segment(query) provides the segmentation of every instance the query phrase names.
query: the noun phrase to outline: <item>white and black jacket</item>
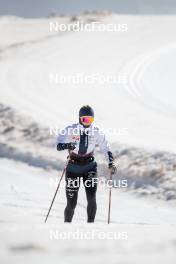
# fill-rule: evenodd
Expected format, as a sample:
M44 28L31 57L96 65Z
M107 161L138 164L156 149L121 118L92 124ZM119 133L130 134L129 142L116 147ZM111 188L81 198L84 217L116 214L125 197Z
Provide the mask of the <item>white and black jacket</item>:
M61 144L68 143L76 143L76 146L72 153L77 155L80 156L90 155L93 154L96 146L99 146L101 151L105 156L105 157L108 163L113 161L113 156L108 143L104 134L100 129L92 124L89 128L84 128L80 123L76 123L66 127L65 129L61 130L59 135L58 136L57 141L57 145L63 143Z

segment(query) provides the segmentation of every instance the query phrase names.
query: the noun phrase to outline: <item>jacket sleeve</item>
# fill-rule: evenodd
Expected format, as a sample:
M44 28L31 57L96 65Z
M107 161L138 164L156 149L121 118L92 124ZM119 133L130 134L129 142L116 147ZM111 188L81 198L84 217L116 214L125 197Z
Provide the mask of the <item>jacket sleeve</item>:
M68 126L66 127L60 131L60 132L57 138L56 145L58 145L60 143L70 143L71 141L71 136L69 132L69 130L71 127L72 126Z
M101 151L105 156L106 160L109 162L113 162L114 158L112 152L110 151L110 147L108 142L105 136L102 132L98 131L97 138L97 142L96 142L99 146Z

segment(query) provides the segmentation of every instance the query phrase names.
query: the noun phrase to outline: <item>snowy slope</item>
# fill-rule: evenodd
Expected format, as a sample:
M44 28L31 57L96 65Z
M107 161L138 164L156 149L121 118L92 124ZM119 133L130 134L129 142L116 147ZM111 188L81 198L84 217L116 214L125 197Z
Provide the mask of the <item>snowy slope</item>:
M0 227L1 240L0 241L0 247L1 263L17 263L22 262L29 263L34 262L51 263L56 263L60 262L65 263L89 263L96 260L96 263L149 263L167 263L175 263L175 227L176 214L175 210L161 202L147 202L113 190L112 211L112 221L111 225L107 225L108 190L100 187L98 191L98 203L97 222L94 224L86 224L86 199L83 190L80 189L79 200L74 219L73 224L63 224L63 212L65 204L64 189L64 184L60 189L47 224L43 223L51 199L55 190L54 181L54 173L51 174L41 169L34 169L23 164L3 159L0 162L0 170L3 177L3 185L0 186L0 204L1 208ZM111 234L110 239L107 239L107 234ZM112 240L112 233L117 238ZM70 233L72 234L71 239L68 238Z
M175 93L174 86L176 82L174 73L175 59L176 37L173 33L176 20L175 16L120 16L114 15L106 16L94 15L90 17L82 17L85 21L89 19L99 19L106 23L128 23L128 33L95 33L81 32L53 33L49 32L49 19L24 19L13 17L0 17L0 31L1 35L0 50L0 162L1 183L0 188L0 204L1 208L0 227L1 236L0 245L1 263L33 262L54 263L59 261L63 263L93 262L100 263L157 263L175 263L175 223L176 217L174 201L175 197L175 154L164 152L169 151L175 152ZM77 110L85 103L90 103L95 109L97 122L106 128L127 129L127 135L109 135L116 155L119 155L119 176L126 177L135 185L142 186L142 193L134 185L133 191L143 197L142 199L129 193L113 189L112 213L112 225L107 225L108 190L100 187L98 191L98 205L97 222L93 225L86 225L86 203L84 190L80 189L78 205L72 226L63 224L63 212L65 205L64 185L60 191L48 222L45 226L43 221L56 187L51 184L60 173L67 153L58 154L53 147L54 137L49 135L49 125L62 126L69 122L77 121ZM50 73L68 75L78 74L83 75L98 74L113 75L125 74L128 82L124 84L58 84L50 82ZM83 234L94 230L96 234L111 232L116 232L119 236L118 240L90 239L50 240L51 230L58 230L59 234L64 231L67 236L70 231L81 230ZM99 163L100 176L106 176L107 168L102 156L97 153L97 159ZM160 199L173 200L173 204L158 200L147 200L144 195L156 193L160 195ZM61 22L70 22L70 17L54 18ZM161 150L156 152L149 151L137 147Z
M175 151L175 111L174 100L175 92L174 87L175 81L174 77L176 37L173 33L176 18L172 16L122 16L112 15L98 18L105 23L126 23L129 31L116 33L112 32L99 33L95 32L76 32L59 33L49 31L49 20L26 20L15 18L0 18L0 24L2 41L1 46L0 77L1 102L14 107L25 114L30 115L36 120L46 125L62 126L69 122L77 121L77 111L82 104L89 103L96 109L96 121L106 128L116 128L117 134L108 136L111 141L120 141L135 145L166 150ZM74 84L70 83L65 84L53 83L50 79L50 74L67 75L90 75L94 73L118 76L125 73L127 84L106 84L95 83L91 84L85 83ZM122 135L117 131L123 131L124 127L128 133ZM59 23L70 20L66 18L58 19Z

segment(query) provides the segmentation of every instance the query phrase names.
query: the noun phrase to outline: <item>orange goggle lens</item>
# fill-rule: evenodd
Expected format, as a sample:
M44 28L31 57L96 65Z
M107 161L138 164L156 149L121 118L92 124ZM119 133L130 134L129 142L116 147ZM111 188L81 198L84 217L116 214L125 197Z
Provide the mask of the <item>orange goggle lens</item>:
M94 117L90 116L83 116L81 117L80 118L81 122L87 124L89 124L93 122L94 121Z

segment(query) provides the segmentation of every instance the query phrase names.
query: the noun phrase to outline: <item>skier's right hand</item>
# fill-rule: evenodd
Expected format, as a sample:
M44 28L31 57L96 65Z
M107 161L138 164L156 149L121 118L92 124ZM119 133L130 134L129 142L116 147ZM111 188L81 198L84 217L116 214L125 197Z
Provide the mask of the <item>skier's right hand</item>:
M76 147L76 143L71 143L73 142L69 143L68 144L68 150L74 150Z
M71 143L58 143L57 146L57 150L59 151L68 149L69 150L74 150L76 147L76 143L69 142Z

